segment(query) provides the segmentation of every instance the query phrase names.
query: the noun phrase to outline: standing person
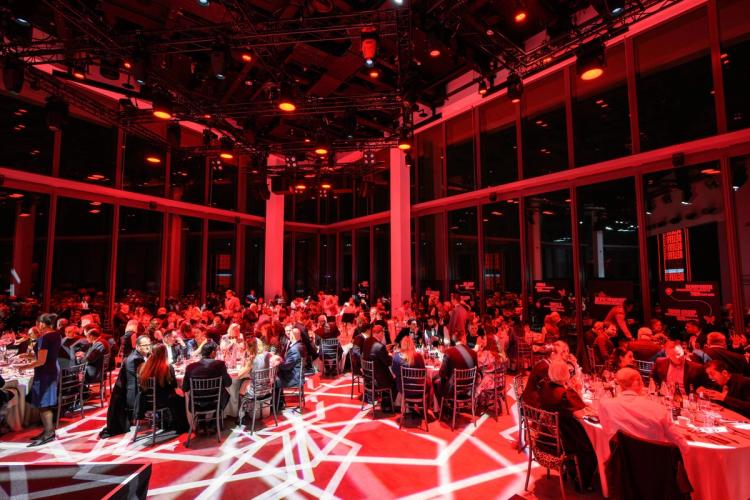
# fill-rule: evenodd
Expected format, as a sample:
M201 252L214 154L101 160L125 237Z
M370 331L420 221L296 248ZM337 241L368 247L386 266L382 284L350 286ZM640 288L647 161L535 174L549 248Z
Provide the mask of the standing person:
M60 372L60 367L58 361L58 355L61 344L61 337L54 329L58 317L54 314L41 314L37 320L37 329L33 335L39 335L36 339L34 349L36 356L35 360L21 367L23 369L34 368L33 382L31 390L31 404L39 409L44 431L34 437L29 447L39 446L55 440L54 415L54 410L57 404L57 383Z
M468 311L465 305L457 294L452 294L452 308L448 325L449 332L452 338L463 338L465 341L466 333L466 325L468 317Z

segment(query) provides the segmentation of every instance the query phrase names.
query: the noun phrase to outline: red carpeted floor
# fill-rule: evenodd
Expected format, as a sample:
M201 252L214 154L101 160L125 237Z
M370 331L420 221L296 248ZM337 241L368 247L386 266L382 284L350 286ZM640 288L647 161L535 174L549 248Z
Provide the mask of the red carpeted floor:
M508 393L512 415L502 414L497 422L489 415L478 416L476 428L467 415L461 418L454 432L446 422L431 421L428 434L415 417L408 418L404 428L398 430L399 416L360 410L360 400L350 398L350 375L334 380L313 377L308 380L306 409L302 416L293 410L294 402L290 402L277 427L267 415L256 433L234 427L235 419L227 418L220 444L213 435L200 435L189 448L184 447L187 435L160 435L154 447L145 439L131 445L132 433L103 440L96 439L104 423L106 409L91 408L84 419L62 419L56 442L37 449L26 448L30 436L38 432L37 428L3 436L0 445L0 463L151 463L153 468L149 491L152 498L353 498L436 498L507 499L517 495L527 498L561 498L556 475L547 480L544 469L534 467L529 492L523 491L528 457L516 450L517 426L512 390ZM567 498L575 498L571 485L566 484ZM581 498L599 498L594 493Z

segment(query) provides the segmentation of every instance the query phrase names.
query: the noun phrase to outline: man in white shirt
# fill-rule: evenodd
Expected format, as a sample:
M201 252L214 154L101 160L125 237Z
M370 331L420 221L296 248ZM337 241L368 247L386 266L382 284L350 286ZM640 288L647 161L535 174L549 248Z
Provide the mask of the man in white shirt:
M638 371L632 368L621 368L616 375L616 380L622 391L617 397L600 401L598 413L601 424L609 440L620 430L639 438L655 441L670 443L677 445L684 454L687 450L687 443L682 435L678 431L665 407L657 401L649 399L643 395L643 381Z

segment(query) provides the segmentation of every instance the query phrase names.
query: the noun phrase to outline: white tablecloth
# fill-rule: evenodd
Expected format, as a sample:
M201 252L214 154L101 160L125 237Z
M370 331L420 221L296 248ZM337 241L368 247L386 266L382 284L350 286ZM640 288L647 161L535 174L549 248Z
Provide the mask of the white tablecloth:
M694 490L693 500L744 500L750 498L750 475L747 470L750 466L750 425L744 424L736 427L743 435L730 432L724 428L719 428L717 435L724 439L734 440L739 443L720 444L701 439L694 441L692 437L686 435L690 449L683 457L688 477ZM604 466L610 454L609 445L601 425L581 420L596 452L604 497L609 496ZM743 417L725 408L721 413L723 418L728 420L747 421ZM685 433L690 432L685 428Z

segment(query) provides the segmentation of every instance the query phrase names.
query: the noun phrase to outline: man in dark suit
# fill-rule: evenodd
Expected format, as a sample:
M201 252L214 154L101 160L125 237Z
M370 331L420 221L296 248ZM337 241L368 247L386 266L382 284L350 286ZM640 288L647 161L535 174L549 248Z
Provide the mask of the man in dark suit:
M395 345L400 345L401 340L405 337L410 335L414 341L416 346L420 346L423 344L424 340L421 333L420 333L418 324L416 319L410 319L406 321L406 325L397 335L395 341Z
M129 319L129 304L125 303L121 303L117 312L112 319L113 332L115 340L119 346L120 342L121 344L121 339L124 335Z
M150 338L146 335L141 335L136 340L136 347L125 360L123 365L126 375L125 381L126 387L126 400L127 408L132 409L135 407L135 403L138 391L138 371L141 364L145 362L151 351L152 343Z
M75 326L72 325L65 328L65 334L62 339L61 346L58 353L58 361L62 369L69 368L76 364L77 358L76 353L82 351L87 351L89 347L88 341L84 337L79 334L80 330Z
M178 337L173 330L167 330L163 335L162 339L167 351L167 360L169 364L173 364L180 359L186 359L188 355L187 351L187 347L182 339Z
M304 373L302 366L306 357L306 349L304 345L301 341L301 332L298 327L293 327L289 332L290 339L290 344L286 352L283 362L278 366L277 379L277 408L283 408L282 388L291 387L297 387L304 382Z
M711 399L717 400L721 405L734 411L746 417L750 418L750 378L734 373L729 373L727 364L720 360L711 360L705 366L706 372L711 381L721 387L721 392L710 389L701 388L699 392Z
M723 361L730 373L743 375L746 376L750 375L750 365L743 355L733 352L727 349L726 338L723 333L717 332L710 332L707 337L706 347L702 350L709 360L718 360Z
M86 336L89 346L86 352L81 352L75 353L79 364L87 363L86 369L85 382L90 384L100 381L102 372L109 367L103 365L104 357L111 353L110 344L101 338L101 332L98 328L88 329Z
M468 309L457 294L452 294L451 302L452 304L448 326L449 332L452 337L457 337L461 336L465 337L466 331L466 324L468 317Z
M392 394L396 394L396 386L395 379L390 370L392 363L392 357L388 352L385 343L385 335L383 327L379 325L375 325L371 331L371 335L365 338L362 347L362 359L373 362L374 375L376 388L389 388ZM386 406L383 411L390 411Z
M440 399L450 396L453 390L452 380L455 370L473 368L478 366L476 352L472 349L468 348L466 344L466 336L465 333L456 337L456 345L447 349L444 354L442 364L438 374L435 380L435 393Z
M183 392L189 397L190 389L190 381L193 379L207 379L220 377L222 380L222 387L225 389L220 392L220 406L222 410L229 401L229 393L227 390L232 384L232 379L228 373L226 365L223 361L215 359L216 353L218 346L214 341L207 340L201 349L201 359L187 366L184 377L182 387ZM200 405L196 403L196 408L200 408Z
M652 377L658 386L665 382L673 386L676 383L681 384L685 393L689 394L692 386L693 388L707 385L708 381L703 366L697 363L687 360L685 353L681 345L673 341L667 341L664 346L666 357L656 359L652 375Z

